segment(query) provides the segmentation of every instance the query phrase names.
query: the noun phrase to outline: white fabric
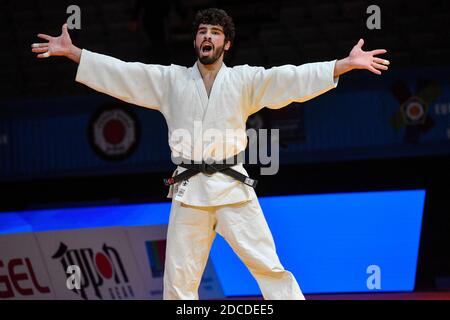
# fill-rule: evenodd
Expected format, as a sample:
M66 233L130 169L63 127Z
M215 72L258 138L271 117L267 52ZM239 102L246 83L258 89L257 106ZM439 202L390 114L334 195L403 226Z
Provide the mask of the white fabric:
M216 76L209 98L197 64L190 68L173 65L167 66L123 62L117 59L83 49L75 80L94 89L133 104L160 111L165 117L169 132L169 143L173 156L196 160L209 159L222 160L233 156L245 150L247 143L245 132L247 117L264 107L280 108L294 101L305 101L336 87L339 78L333 78L335 61L305 64L300 66L286 65L269 69L245 65L229 68L224 63ZM199 174L171 188L169 197L174 193L168 231L164 280L164 299L197 299L199 284L216 232L222 235L246 265L259 284L265 299L305 299L293 275L282 266L276 253L275 245L253 189L219 172L211 176ZM203 139L203 135L212 129L218 130L222 134L223 140ZM248 174L240 163L235 169L246 175ZM192 139L181 139L180 130L188 134ZM174 174L182 172L184 168L178 167ZM236 130L241 130L240 135L236 135Z
M333 78L334 68L336 60L332 61L305 64L300 66L286 65L269 69L245 65L229 68L223 64L215 79L209 99L197 64L189 68L176 65L167 66L137 63L127 63L115 58L96 53L83 49L75 80L96 90L133 104L160 111L164 116L168 125L169 143L173 156L197 160L213 158L219 160L233 156L244 150L248 144L245 134L238 137L229 134L226 129L245 131L247 117L264 107L275 109L280 108L294 101L302 102L315 97L337 86L338 78ZM191 178L178 198L185 204L196 206L215 206L236 203L256 199L256 194L252 188L218 172L212 176L199 174ZM201 136L209 129L221 130L225 141L204 141ZM184 139L180 141L173 133L182 130L186 131L195 140L189 141ZM236 170L248 175L242 165L237 165ZM220 153L225 144L227 149ZM179 173L185 169L178 167ZM200 148L193 148L197 144Z
M243 203L214 207L195 207L173 200L168 229L164 278L164 299L198 299L198 288L208 257L212 244L217 232L224 238L248 268L258 283L264 298L270 300L305 300L301 290L294 276L282 266L277 255L275 245L257 198Z

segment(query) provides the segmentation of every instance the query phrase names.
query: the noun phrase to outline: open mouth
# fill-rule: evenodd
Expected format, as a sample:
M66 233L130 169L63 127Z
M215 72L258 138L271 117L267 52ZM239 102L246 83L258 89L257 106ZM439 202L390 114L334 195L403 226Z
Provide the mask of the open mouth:
M202 52L205 53L209 53L211 50L212 52L213 46L210 44L204 44L202 47Z

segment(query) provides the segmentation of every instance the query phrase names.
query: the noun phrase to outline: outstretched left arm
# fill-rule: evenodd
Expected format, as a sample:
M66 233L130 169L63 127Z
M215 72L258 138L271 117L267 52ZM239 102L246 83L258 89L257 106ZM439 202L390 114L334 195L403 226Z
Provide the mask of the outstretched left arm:
M343 59L337 60L334 70L334 77L337 77L345 73L354 69L365 69L370 71L378 75L382 75L380 70L388 70L389 61L381 58L375 57L376 55L383 54L387 52L385 49L378 49L370 51L363 51L362 47L365 41L361 38L358 43L354 46L349 55L349 56Z

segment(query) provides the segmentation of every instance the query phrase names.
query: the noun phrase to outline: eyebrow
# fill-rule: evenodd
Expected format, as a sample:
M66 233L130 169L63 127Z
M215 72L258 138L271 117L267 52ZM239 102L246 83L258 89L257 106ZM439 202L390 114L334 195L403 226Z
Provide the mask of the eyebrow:
M223 33L224 31L221 29L217 27L212 27L211 29L215 31L219 31ZM204 30L208 28L206 27L200 27L198 28L199 32L201 30Z

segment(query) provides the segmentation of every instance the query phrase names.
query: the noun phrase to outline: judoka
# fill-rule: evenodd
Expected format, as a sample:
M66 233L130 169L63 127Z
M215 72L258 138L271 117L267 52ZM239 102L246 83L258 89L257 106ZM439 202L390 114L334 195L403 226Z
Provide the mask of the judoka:
M265 299L305 299L293 274L284 268L278 257L271 232L267 224L254 190L255 182L248 175L241 162L236 161L229 165L215 165L226 159L232 159L243 152L247 145L247 137L242 135L230 136L227 129L244 131L248 117L263 108L279 109L295 101L302 102L311 99L336 87L340 75L354 69L365 69L379 75L388 68L389 61L375 56L385 53L384 49L369 51L361 50L364 42L361 38L346 58L305 64L299 66L285 65L268 69L246 65L227 67L223 61L224 55L229 51L233 43L235 32L233 21L224 10L217 9L207 9L197 13L193 26L193 46L198 57L192 68L176 65L165 66L161 65L124 62L115 58L78 48L72 43L65 23L62 28L62 34L56 38L43 34L37 35L48 42L32 44L32 51L38 53L37 57L65 56L79 64L75 80L98 91L136 105L161 112L167 122L169 142L173 158L186 159L192 163L180 163L170 179L166 181L170 188L169 196L172 200L168 229L164 279L164 299L198 299L198 288L214 238L218 232L227 241L255 278ZM220 130L224 139L180 139L180 132L191 137L203 137L202 133L209 129Z

